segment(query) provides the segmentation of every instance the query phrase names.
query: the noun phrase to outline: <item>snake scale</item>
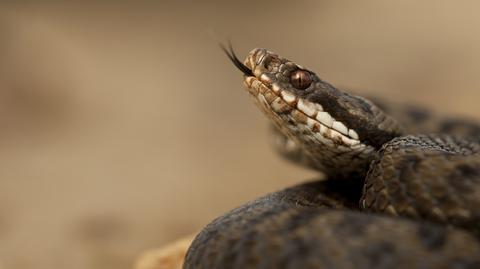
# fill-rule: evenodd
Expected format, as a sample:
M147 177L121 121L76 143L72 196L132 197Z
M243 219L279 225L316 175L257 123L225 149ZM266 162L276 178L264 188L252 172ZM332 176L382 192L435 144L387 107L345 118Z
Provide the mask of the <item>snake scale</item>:
M326 179L305 183L272 193L237 208L214 220L199 233L188 250L184 265L184 269L247 268L331 268L339 269L370 268L442 268L465 269L480 268L480 126L473 121L439 116L426 110L410 106L392 105L350 94L323 81L313 72L266 49L253 49L243 63L236 57L231 47L224 50L232 61L244 74L244 83L252 99L273 123L276 148L285 158L325 173Z

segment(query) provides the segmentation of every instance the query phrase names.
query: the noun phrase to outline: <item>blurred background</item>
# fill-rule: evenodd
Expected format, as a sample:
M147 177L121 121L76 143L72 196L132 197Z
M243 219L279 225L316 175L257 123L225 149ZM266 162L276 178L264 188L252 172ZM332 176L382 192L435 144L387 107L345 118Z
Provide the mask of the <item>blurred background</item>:
M47 268L65 268L118 269L129 268L140 253L196 231L222 212L268 192L315 177L314 173L287 163L274 154L269 143L267 121L250 101L242 86L242 77L218 48L212 32L222 39L230 38L241 59L254 47L265 47L315 71L324 79L336 85L353 88L360 92L402 102L417 103L438 111L479 118L480 58L480 3L475 1L288 1L186 1L158 2L136 1L111 4L52 2L0 3L0 269Z

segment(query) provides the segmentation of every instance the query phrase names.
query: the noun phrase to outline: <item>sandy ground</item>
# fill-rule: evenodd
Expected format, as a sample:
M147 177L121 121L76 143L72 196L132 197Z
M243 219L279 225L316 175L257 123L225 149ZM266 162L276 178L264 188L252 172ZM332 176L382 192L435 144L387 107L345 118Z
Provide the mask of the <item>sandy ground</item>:
M184 1L155 3L125 2L114 4L71 4L56 2L45 4L0 4L0 191L0 269L85 268L131 268L135 257L145 250L198 230L210 220L228 209L260 195L317 176L312 172L290 165L275 155L268 142L267 121L251 103L242 87L240 75L217 47L211 32L222 39L229 37L242 58L253 47L266 47L314 70L327 81L402 102L414 102L448 113L479 117L480 19L477 12L480 4L472 1L399 1L387 4L383 1L312 1L279 2L275 1L238 1L233 5L224 1L208 2Z

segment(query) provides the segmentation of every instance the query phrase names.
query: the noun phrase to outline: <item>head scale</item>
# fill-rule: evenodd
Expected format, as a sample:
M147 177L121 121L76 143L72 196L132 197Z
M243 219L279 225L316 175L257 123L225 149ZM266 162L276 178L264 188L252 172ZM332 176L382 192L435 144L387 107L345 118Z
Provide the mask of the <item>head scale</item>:
M371 102L361 97L346 93L323 81L313 72L271 52L264 49L254 49L248 55L243 64L238 60L230 46L230 51L225 50L233 62L244 74L244 84L256 103L282 133L302 148L305 154L316 164L316 168L332 176L347 176L353 174L365 173L369 163L373 158L375 153L384 143L401 134L401 129L396 122Z

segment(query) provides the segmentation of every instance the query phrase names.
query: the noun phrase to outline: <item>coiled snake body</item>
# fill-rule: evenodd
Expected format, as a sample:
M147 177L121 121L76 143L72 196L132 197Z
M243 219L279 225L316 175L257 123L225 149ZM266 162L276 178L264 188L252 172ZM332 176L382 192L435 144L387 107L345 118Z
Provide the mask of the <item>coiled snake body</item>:
M193 242L187 254L184 268L334 268L338 269L363 268L480 268L480 126L469 121L435 116L426 111L411 107L386 105L344 92L321 80L315 73L264 49L253 49L242 64L230 49L226 54L244 74L244 82L250 95L259 107L273 122L276 138L276 147L281 154L291 160L323 172L326 176L326 180L307 183L276 192L248 203L221 216L205 227Z

